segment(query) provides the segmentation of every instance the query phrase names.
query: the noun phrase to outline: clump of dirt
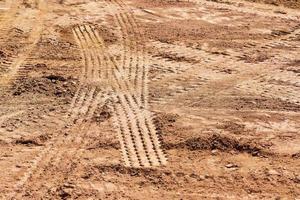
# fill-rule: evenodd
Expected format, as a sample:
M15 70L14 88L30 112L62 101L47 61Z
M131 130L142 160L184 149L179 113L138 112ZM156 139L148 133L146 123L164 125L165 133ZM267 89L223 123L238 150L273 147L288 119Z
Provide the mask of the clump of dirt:
M62 38L58 39L50 38L41 38L38 44L37 45L37 51L39 55L40 58L46 60L78 60L80 59L78 55L80 55L80 53L76 46L75 42L73 43L67 40L63 40Z
M66 189L68 188L62 187L61 187L57 189L58 196L62 199L68 199L72 196L68 190Z
M199 135L199 134L193 136L188 139L184 139L179 136L182 139L178 140L163 140L164 133L172 134L173 135L178 132L180 136L180 132L183 131L184 132L189 131L189 127L185 128L179 126L176 122L179 116L174 114L159 113L155 119L156 125L159 131L161 144L164 150L179 149L187 149L191 151L206 150L212 150L216 149L224 151L230 151L245 152L250 154L254 156L258 156L264 154L268 154L266 150L272 143L263 143L244 138L243 139L239 139L218 134L214 132L209 131ZM248 133L244 125L229 121L219 125L217 125L217 128L225 130L238 135L242 134L243 135Z
M0 59L2 59L6 57L6 53L2 51L0 51Z
M118 40L118 36L117 38L116 34L106 27L102 26L96 26L97 28L97 30L103 39L106 45L110 45L116 43Z
M170 129L174 128L174 125L175 123L179 117L179 115L170 113L156 113L156 117L154 119L154 123L156 127L157 133L158 138L161 143L163 150L167 149L165 148L164 147L163 134L169 127Z
M28 0L24 0L22 3L22 5L26 8L34 8L34 6L32 2L33 1Z
M179 117L179 115L178 114L164 113L158 113L157 112L156 117L154 120L155 124L157 128L157 129L161 131L164 127L171 126L176 122Z
M296 159L300 159L300 152L298 153L296 153L292 155L292 158Z
M21 138L16 140L15 143L15 144L19 145L32 146L41 146L47 141L51 138L49 137L51 136L47 135L41 134L43 135L39 135L34 137L21 137Z
M115 142L108 140L103 141L102 139L102 141L98 141L95 143L90 145L87 149L87 150L102 149L121 149L120 143L119 142Z
M100 123L105 121L111 118L112 114L111 112L112 112L110 108L108 107L110 106L105 105L101 107L98 107L94 113L95 113L92 118L92 121L95 122Z
M258 52L251 54L246 54L244 55L239 59L245 61L247 63L256 63L263 62L269 59L270 59L271 56L264 52Z
M298 60L295 60L287 64L289 66L298 66L299 68L300 64L300 60L296 59Z
M178 143L165 143L163 147L169 150L170 149L176 149L185 148L192 151L205 150L213 150L217 149L223 151L229 151L233 150L239 152L245 152L255 156L261 155L263 147L255 142L254 141L244 140L239 140L223 136L216 134L214 134L210 136L204 136L193 138L191 138L185 141Z
M71 77L66 78L62 76L58 75L54 75L50 74L52 75L46 75L42 77L35 77L29 78L16 82L13 88L12 93L14 96L18 96L27 94L31 93L38 94L42 94L47 96L64 97L71 97L74 95L76 88L76 80Z

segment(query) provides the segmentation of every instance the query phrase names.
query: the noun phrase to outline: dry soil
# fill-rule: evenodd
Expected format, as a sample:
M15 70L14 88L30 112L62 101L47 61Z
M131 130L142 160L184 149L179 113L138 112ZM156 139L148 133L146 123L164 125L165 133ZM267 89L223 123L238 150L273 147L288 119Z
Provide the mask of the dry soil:
M1 0L0 6L0 199L91 199L276 199L300 199L300 18L299 1L275 0L270 1L214 0L166 1L156 0Z

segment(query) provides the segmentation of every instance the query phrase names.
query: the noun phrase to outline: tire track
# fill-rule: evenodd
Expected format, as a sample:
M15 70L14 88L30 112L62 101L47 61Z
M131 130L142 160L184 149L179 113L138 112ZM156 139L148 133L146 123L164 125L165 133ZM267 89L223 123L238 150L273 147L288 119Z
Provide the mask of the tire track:
M133 69L130 69L132 60L132 53L131 42L129 39L127 28L124 24L119 14L118 14L116 15L115 16L115 20L120 28L121 32L122 35L121 35L123 46L124 52L122 56L122 62L121 66L124 71L125 76L129 78L130 81L131 79L131 70Z
M13 191L6 195L7 199L14 199L15 196L17 196L21 199L27 189L32 187L31 184L35 182L30 180L39 179L47 172L49 168L57 167L57 169L62 169L59 167L61 163L65 163L64 159L66 154L69 154L69 149L62 150L64 147L73 145L76 146L70 158L80 159L81 152L78 150L88 142L83 140L88 133L91 122L90 120L86 120L84 124L82 118L79 119L80 123L78 125L74 125L74 123L64 116L60 116L58 119L64 123L61 124L70 125L72 126L67 132L68 134L61 133L62 125L58 130L52 137L52 138L46 145L31 162L32 163L28 170L20 177L18 182L15 185ZM95 112L98 107L102 107L107 104L108 98L103 98L103 94L98 93L95 97L96 100L92 102L90 108L87 112L91 118ZM92 94L94 95L95 91L91 90L89 94L86 90L84 99L91 99ZM71 163L80 163L79 160L75 162L74 159L70 159L67 165ZM89 104L87 100L81 104ZM58 116L51 116L56 119ZM55 120L48 119L46 120L51 121ZM69 176L66 173L64 177ZM81 108L86 109L86 107L84 106ZM37 186L41 188L41 185Z
M137 41L136 44L140 50L140 51L137 52L138 64L137 62L136 72L136 76L134 82L135 87L137 88L138 94L138 95L141 99L142 104L147 108L148 108L148 98L147 100L148 94L148 81L147 83L148 77L148 63L146 62L145 51L145 40L139 30L138 25L135 18L131 12L127 12L123 15L125 15L124 19L128 25L132 29L133 35L133 40ZM122 6L126 9L125 5Z
M120 60L124 62L123 66L124 70L127 75L129 80L133 85L136 91L136 95L138 96L137 100L140 101L140 105L146 108L148 107L147 94L147 71L144 53L145 49L144 40L138 28L138 26L134 17L130 11L122 2L112 0L111 3L115 5L119 8L119 13L114 16L117 23L121 30L123 47L125 52L124 58Z
M23 189L24 191L24 186L28 183L29 179L39 170L41 171L46 169L41 167L42 163L48 163L51 161L51 157L57 155L53 150L54 147L61 144L63 140L64 136L64 134L59 134L59 132L55 132L51 139L46 145L30 163L31 163L27 171L24 172L18 179L18 180L14 186L13 190L9 193L5 195L5 199L15 199L16 196L22 194ZM49 121L53 121L57 120L57 116L52 116L47 119ZM64 125L65 124L69 123L62 118L59 120L64 121Z
M138 64L137 63L136 77L134 81L136 87L138 92L138 96L140 96L142 104L145 108L148 108L148 73L149 69L148 67L149 65L148 61L145 56L145 39L140 31L136 20L132 13L129 9L127 9L128 11L123 15L125 15L124 19L129 28L130 26L133 32L133 36L132 40L134 40L139 41L135 44L139 46L138 47L139 51L137 52ZM122 2L118 4L121 5L124 10L126 9L126 5Z
M23 65L29 57L34 49L34 48L38 42L42 33L44 25L44 18L47 11L46 4L43 0L40 0L36 2L38 5L38 13L36 17L35 26L33 27L32 28L30 33L26 42L27 44L22 50L16 57L13 56L7 59L0 67L1 68L7 68L7 72L1 75L0 78L0 86L4 88L9 89L14 81L22 75L23 74L19 75L18 74Z
M37 167L34 168L33 172L28 176L26 182L20 187L19 185L19 191L15 195L17 199L21 199L29 193L32 195L37 191L47 190L50 188L46 188L50 185L54 188L58 188L64 183L72 176L74 171L82 164L83 155L89 144L93 143L94 137L90 137L95 133L92 131L95 126L92 122L86 122L73 126L67 130L67 134L61 134L58 142L55 142L51 149L44 159L39 162ZM52 176L52 172L59 172L60 176L56 176L51 180L44 180L43 177ZM103 107L107 102L103 100L99 106ZM41 182L45 183L47 184L41 184Z
M124 20L126 17L122 12L121 14L117 14L116 17L115 17L119 27L121 27L121 29L123 41L125 52L123 60L124 60L124 65L122 65L122 69L124 69L124 77L128 78L128 83L133 86L132 88L137 95L138 92L136 82L137 84L137 73L139 66L138 60L138 56L134 56L138 54L137 45L133 42L134 38L134 37L131 36L132 29L131 31L128 26ZM142 103L139 98L137 99L139 104L142 105Z
M140 50L138 52L137 50L133 52L136 58L132 64L133 65L135 66L132 71L131 76L131 81L135 88L137 97L140 99L141 105L142 106L146 107L145 103L145 99L143 97L143 87L145 87L144 83L143 78L144 67L143 63L142 63L144 58L143 55L143 46L138 45L141 41L140 35L138 34L136 29L131 23L132 19L128 13L124 13L123 16L121 13L121 17L123 18L124 23L128 28L131 33L132 31L132 36L129 40L134 41L132 45L136 47L134 48Z
M137 43L138 38L134 38L135 36L134 31L131 26L128 26L128 22L127 15L126 13L120 13L119 16L119 22L120 26L123 26L126 32L125 37L128 42L127 46L128 45L131 51L130 58L130 62L128 68L129 72L128 73L128 78L132 85L134 85L135 87L139 86L136 84L136 81L138 73L137 73L139 69L139 62L138 64L139 59L138 52L139 54Z
M126 112L128 108L124 106L124 101L117 95L116 100L123 103L117 104L113 104L114 112L114 120L117 125L116 125L122 149L122 156L126 166L138 167L144 164L142 162L148 163L145 166L149 166L149 163L145 159L146 156L144 151L140 137L137 135L136 126L131 126L130 122L130 118ZM114 74L113 78L118 79L124 79L124 74L120 73L121 69L114 65L115 63L109 54L105 51L106 49L104 43L102 39L96 31L90 28L89 33L94 42L98 47L101 53L105 58L105 65L108 69L112 69L112 67L115 67ZM119 92L120 91L128 90L129 83L124 83L124 81L120 83L119 81L112 81L111 86L112 90L116 91L117 88ZM140 156L141 153L143 157Z
M153 151L150 149L154 149L155 153L156 156L160 158L159 161L156 160L152 158L153 165L158 165L158 162L161 164L165 164L167 160L166 159L163 153L159 147L159 143L157 138L156 131L150 116L145 115L140 115L140 108L136 107L131 97L127 98L127 102L135 112L140 130L142 129L142 131L147 134L145 134L141 135L144 137L145 143L148 147L148 149L150 153L148 154L153 155ZM142 64L142 70L140 70L139 79L142 80L140 83L134 82L143 86L140 90L143 90L139 93L141 94L140 98L142 98L142 102L146 103L147 105L147 98L146 98L148 95L147 90L145 86L147 86L146 77L147 73L147 69L145 68L145 64ZM133 33L135 33L135 37L133 38L138 39L142 37L138 36L136 36L137 32L137 26L135 20L132 15L127 13L125 9L125 5L121 2L115 1L113 2L117 4L125 11L127 19L127 23L125 24L129 24L131 27L135 27L131 29L133 29ZM126 21L126 17L123 17L125 22ZM145 128L145 126L148 126L148 129ZM144 45L142 48L144 52ZM152 133L150 128L149 127L153 128L152 129ZM144 55L143 51L141 55ZM141 59L144 61L145 59L146 58ZM143 41L142 39L139 40Z
M128 149L122 149L122 152L125 164L135 167L144 167L157 166L166 163L166 158L160 148L157 136L155 130L151 131L149 127L154 127L152 119L149 115L143 115L143 110L138 102L135 90L132 90L133 85L124 74L120 73L120 68L116 64L113 58L106 52L106 48L98 33L91 27L92 34L90 34L94 41L98 43L101 50L105 58L106 64L108 67L113 69L113 80L111 86L112 89L116 95L117 105L114 105L115 116L114 118L118 128L119 137L121 140L121 146Z
M0 38L1 42L6 40L8 38L7 33L10 29L12 24L15 19L15 18L18 13L20 2L18 1L14 2L13 0L8 0L6 3L7 8L8 10L1 16L0 21Z
M94 78L92 71L95 71L95 66L92 62L94 54L92 52L90 48L84 39L83 40L84 37L81 31L81 27L76 27L72 29L75 40L80 48L82 59L83 57L83 62L82 73L80 79L80 84L78 89L75 95L72 100L69 113L70 111L71 118L75 121L82 117L84 118L87 111L92 101L93 97L93 93L95 92L96 88L92 86L90 89L89 84L89 83L93 82ZM86 101L87 96L91 97L92 98Z
M128 138L129 136L133 144L128 150L128 152L132 152L129 156L132 162L132 167L150 167L151 163L149 160L149 149L146 149L145 144L145 135L146 133L142 133L138 122L135 115L136 115L137 111L134 111L128 100L129 98L137 108L139 107L137 103L136 98L133 98L134 94L130 93L130 89L127 87L128 83L123 83L127 81L123 76L122 79L117 79L120 77L118 73L117 74L115 70L114 75L114 82L112 86L113 90L116 94L119 108L115 107L116 114L115 117L120 119L121 122L123 122L123 126L121 123L119 126L124 127L123 138ZM127 155L122 155L125 157ZM122 133L122 128L121 131Z
M179 68L185 70L178 70L178 68L169 61L170 70L158 76L153 79L154 86L165 85L166 84L168 86L160 89L165 92L168 87L172 90L169 90L170 94L167 93L167 98L175 96L182 93L186 93L195 89L199 88L200 85L202 85L202 80L199 76L201 72L198 70L201 68L212 70L219 72L233 71L235 73L242 73L243 69L235 66L242 66L251 68L253 64L250 64L242 60L241 59L243 55L250 55L252 48L247 52L233 52L227 55L217 54L212 54L211 52L204 49L196 49L189 47L171 44L167 44L156 41L151 44L150 46L158 47L157 51L163 52L161 53L169 55L171 54L186 58L189 60L197 60L197 63L193 64L186 62L182 62L182 66ZM259 48L264 48L270 49L269 44L275 44L281 41L290 40L297 36L298 32L298 26L297 25L291 33L284 36L271 41L266 42L254 47ZM167 100L166 98L160 98L154 101L162 101ZM221 69L222 63L227 63L227 66L222 65L226 68ZM186 87L183 83L190 83ZM205 60L201 61L202 58L205 58ZM267 66L267 64L262 63L262 64ZM185 76L188 79L184 80ZM174 66L174 70L173 71L172 66ZM219 68L215 68L216 65ZM168 101L163 102L167 103ZM155 62L155 60L151 62ZM180 80L182 79L185 81Z
M240 51L231 50L219 52L213 49L209 49L205 47L201 48L195 47L187 47L184 45L172 44L168 44L157 41L152 41L148 44L146 46L151 49L156 48L154 57L160 57L159 62L163 59L168 59L169 55L171 59L165 61L170 62L163 65L163 68L158 69L164 72L155 77L154 82L160 82L165 81L165 78L169 78L171 76L175 78L185 72L188 68L185 66L190 66L194 69L197 64L205 63L204 64L213 62L220 59L224 59L228 58L237 62L245 62L247 65L247 58L252 56L260 52L271 51L280 49L280 47L286 47L293 48L296 55L297 45L296 39L299 34L299 23L295 26L290 28L289 33L282 35L276 35L273 39L261 42L253 41L247 43L249 44L245 44ZM178 67L175 66L166 72L165 65L170 65L174 56L174 63L176 64L179 62L175 59L177 58L187 62L184 62L182 66ZM157 58L152 58L151 63L156 62L155 59ZM278 53L272 56L278 57ZM166 57L163 56L167 55Z
M124 107L123 107L119 105L114 105L115 115L117 115L114 119L118 127L117 129L120 141L121 141L122 151L123 158L126 166L132 166L136 167L140 166L141 161L139 160L141 159L137 153L137 146L133 138L134 134L128 121L129 120L124 111ZM100 38L99 34L93 30L94 28L90 26L86 26L85 30L86 30L85 36L89 35L90 36L85 38L87 39L91 39L91 42L94 43L97 48L97 52L104 56L104 61L106 68L106 75L112 75L112 72L109 72L114 62L111 58L112 57L105 52L105 47L103 46L104 42L103 42L102 38ZM126 88L126 87L123 82L123 85L118 87L123 89ZM116 67L117 72L118 71L122 69ZM113 87L111 84L109 89L108 87L108 90ZM109 77L110 80L113 77Z
M49 166L57 166L59 162L63 159L63 155L68 151L61 152L60 147L65 145L70 144L77 139L76 132L86 134L87 132L85 124L83 124L83 119L89 119L89 122L94 114L96 109L100 106L103 106L107 101L100 92L98 92L96 87L88 85L86 86L83 80L73 99L72 100L71 105L72 115L71 119L74 119L79 122L79 131L75 131L74 134L70 134L66 137L61 133L57 133L54 135L49 143L47 143L45 148L43 148L33 161L28 171L26 171L15 185L14 191L8 195L9 199L13 198L16 194L21 195L28 184L31 184L27 182L34 176L41 177L45 173L45 169ZM83 75L81 81L86 77L86 82L87 82L94 78L95 74L91 71L97 66L90 64L88 66L84 66L86 74ZM90 48L86 43L78 43L83 47ZM87 51L84 52L84 54L91 56L91 52L86 53ZM73 123L67 120L64 124L71 124ZM87 59L83 59L85 64ZM82 140L84 137L79 138ZM81 42L86 42L82 40ZM90 69L86 68L89 67Z
M55 136L53 140L43 149L32 163L30 170L24 173L23 177L18 181L13 192L7 195L7 199L14 199L15 197L19 197L16 199L22 199L23 195L25 195L27 189L32 189L32 185L34 185L36 179L40 180L47 172L51 172L50 168L56 168L56 170L63 169L59 166L64 165L68 165L71 163L75 163L71 159L68 161L64 159L66 154L70 153L70 148L64 148L73 145L75 145L72 155L72 157L76 156L80 157L80 153L78 150L83 144L84 146L83 138L85 138L87 132L90 126L81 124L78 128L76 127L72 127L67 136L65 134L61 133ZM64 174L61 178L65 178L69 174ZM39 190L44 185L38 185Z
M97 71L97 66L105 70L104 77L110 84L103 90L108 92L112 90L117 94L117 98L120 103L114 103L114 107L116 111L115 118L121 126L120 131L120 139L124 161L126 166L137 167L146 167L157 166L165 163L165 157L160 148L158 140L151 116L144 111L137 102L137 98L132 85L125 76L120 73L120 69L117 65L115 60L106 52L106 48L102 39L94 28L87 25L76 27L73 31L75 37L82 51L84 65L83 68L84 74L81 79L81 83L71 103L72 117L82 119L91 119L97 107L105 105L110 97L103 98L104 94L100 90L101 86L90 84L90 80L93 83L96 79L102 77ZM89 122L85 125L80 120L79 129L75 128L75 132L71 130L67 137L63 133L58 133L53 136L51 140L32 162L31 166L23 175L15 185L14 190L6 196L8 200L17 197L22 198L28 188L32 188L36 179L41 179L50 167L58 167L62 165L65 155L69 154L68 149L62 151L61 147L68 145L73 145L75 140L78 145L71 157L80 159L80 154L79 149L82 145L83 140L88 132ZM67 166L73 162L72 161L67 162ZM79 139L76 133L80 133ZM103 55L103 58L97 58ZM65 178L68 174L63 175Z
M100 83L104 83L108 77L108 73L106 69L102 65L103 61L103 57L99 53L97 48L91 39L88 33L87 29L90 28L86 25L81 25L83 26L74 27L72 31L75 39L80 49L83 60L82 74L80 78L80 85L75 95L72 100L69 112L71 117L75 122L78 120L81 122L87 119L91 119L94 112L97 108L98 102L102 99L98 97L103 93L99 89L101 85Z

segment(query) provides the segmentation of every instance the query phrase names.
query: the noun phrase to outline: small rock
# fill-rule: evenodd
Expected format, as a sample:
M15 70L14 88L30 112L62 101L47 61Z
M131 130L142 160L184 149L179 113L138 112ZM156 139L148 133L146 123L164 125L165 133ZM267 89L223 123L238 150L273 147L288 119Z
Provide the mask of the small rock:
M215 155L219 152L217 151L219 150L215 149L210 152L214 155Z
M13 132L13 129L10 127L6 129L6 131L11 132Z
M260 155L259 151L254 151L250 154L253 156L259 156Z
M275 170L271 169L268 171L268 175L279 175L279 173Z
M238 165L230 163L224 166L227 168L237 168L238 166Z
M71 183L65 183L64 186L66 188L74 188L74 185Z
M199 175L198 180L204 180L208 177L206 175Z

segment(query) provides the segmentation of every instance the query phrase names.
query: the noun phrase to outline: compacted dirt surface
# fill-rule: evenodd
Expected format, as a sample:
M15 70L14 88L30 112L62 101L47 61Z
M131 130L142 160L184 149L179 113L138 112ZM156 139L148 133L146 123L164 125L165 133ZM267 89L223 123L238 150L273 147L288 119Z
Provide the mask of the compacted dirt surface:
M300 18L299 1L282 0L278 1L202 0L179 1L148 0L0 0L0 199L162 199L300 199Z

